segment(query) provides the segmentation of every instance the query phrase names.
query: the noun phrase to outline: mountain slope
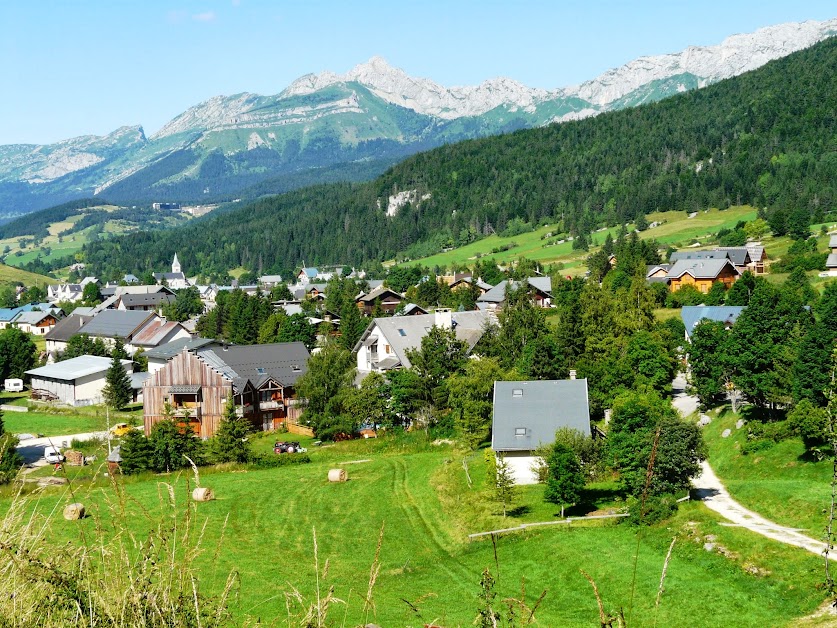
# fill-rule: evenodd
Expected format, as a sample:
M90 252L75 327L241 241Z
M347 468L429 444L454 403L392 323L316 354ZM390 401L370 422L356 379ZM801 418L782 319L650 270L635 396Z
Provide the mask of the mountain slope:
M235 198L242 189L279 177L281 181L272 191L286 190L305 170L330 169L340 164L398 159L442 144L587 117L607 111L651 102L745 72L837 33L837 20L784 24L729 38L717 46L691 47L679 53L638 59L577 86L550 90L529 88L509 78L495 78L476 86L446 88L424 78L414 78L376 57L341 76L330 72L302 77L275 97L247 93L215 97L185 111L147 139L141 127L124 127L105 137L77 138L49 146L0 146L0 220L66 200L99 194L122 204L160 200L201 201Z
M86 260L103 276L158 266L177 252L189 272L224 275L229 268L243 266L254 271L291 269L303 259L310 263L359 263L387 259L420 243L427 249L464 244L492 231L500 231L514 218L532 223L547 221L582 237L601 223L620 224L652 211L687 210L747 203L771 209L771 222L781 229L782 221L820 220L837 203L837 120L837 37L743 75L656 103L573 122L449 145L409 158L367 184L317 186L266 199L176 230L93 244L85 249Z

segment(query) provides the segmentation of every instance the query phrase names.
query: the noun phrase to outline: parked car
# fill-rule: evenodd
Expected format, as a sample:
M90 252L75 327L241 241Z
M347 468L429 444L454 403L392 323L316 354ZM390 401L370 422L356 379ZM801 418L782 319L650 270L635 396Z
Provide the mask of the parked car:
M125 435L129 433L134 429L129 424L125 423L118 423L111 428L111 434L115 436L120 437Z
M60 451L57 447L51 446L46 446L44 449L44 458L48 464L56 464L63 463L66 459L64 455Z
M274 443L274 452L278 454L285 453L303 453L307 452L307 448L301 447L299 442L285 442L279 441Z

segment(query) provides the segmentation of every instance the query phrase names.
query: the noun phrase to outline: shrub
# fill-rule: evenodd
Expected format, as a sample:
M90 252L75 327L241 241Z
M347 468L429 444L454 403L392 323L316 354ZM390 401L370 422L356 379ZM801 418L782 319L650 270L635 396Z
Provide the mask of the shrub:
M302 464L306 464L311 462L310 456L306 453L290 453L286 454L264 454L252 455L249 462L256 467L265 468L272 468Z
M628 516L625 520L632 525L653 525L674 515L678 509L678 504L674 495L668 494L653 496L648 496L643 506L641 498L630 497L627 502L628 508Z

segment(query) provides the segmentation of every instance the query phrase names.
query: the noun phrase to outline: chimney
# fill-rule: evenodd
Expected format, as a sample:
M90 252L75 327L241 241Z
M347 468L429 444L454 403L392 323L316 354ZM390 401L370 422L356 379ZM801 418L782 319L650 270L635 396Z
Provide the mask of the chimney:
M571 369L569 372L569 379L572 380L576 380L577 372L575 369Z
M452 329L452 311L448 308L437 308L435 311L435 326L445 329Z

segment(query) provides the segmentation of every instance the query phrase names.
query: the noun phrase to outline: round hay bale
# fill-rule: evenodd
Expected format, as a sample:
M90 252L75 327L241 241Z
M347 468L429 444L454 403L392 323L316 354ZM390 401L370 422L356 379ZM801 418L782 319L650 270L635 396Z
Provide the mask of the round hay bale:
M211 501L215 499L212 489L199 487L194 489L192 493L192 497L194 501L203 502Z
M347 481L347 474L345 469L331 469L328 473L328 478L329 482L343 482Z
M69 521L78 520L84 518L85 514L85 508L83 504L79 503L71 503L66 506L63 511L63 515L65 519Z

